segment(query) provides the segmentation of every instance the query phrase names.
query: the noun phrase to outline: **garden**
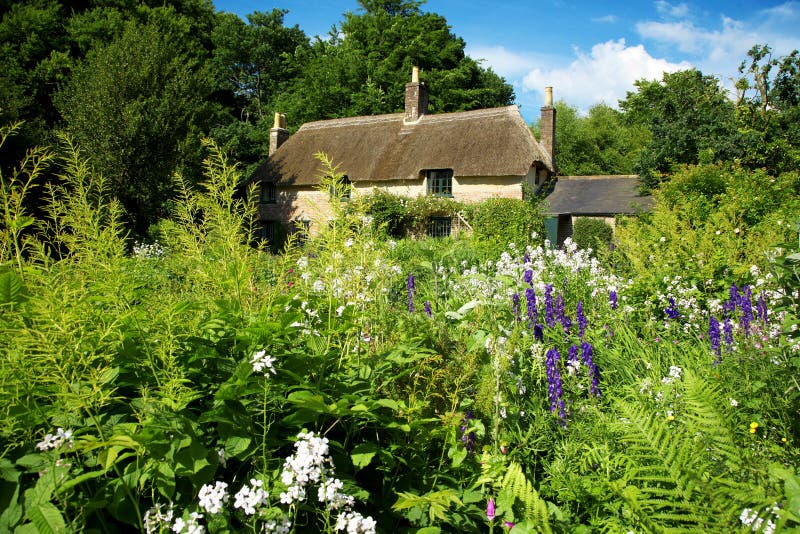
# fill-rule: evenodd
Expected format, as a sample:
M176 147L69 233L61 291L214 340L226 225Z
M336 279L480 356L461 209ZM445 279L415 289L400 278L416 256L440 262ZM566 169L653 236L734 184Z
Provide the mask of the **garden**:
M611 247L598 238L596 250L567 241L559 248L544 240L539 221L496 229L489 246L478 207L474 234L442 239L396 238L355 202L333 204L337 216L302 244L292 241L277 255L253 240L254 207L241 192L242 175L219 148L207 141L202 188L188 187L177 177L179 196L148 242L134 242L124 228L122 206L110 195L107 181L66 137L58 150L31 149L12 175L2 177L0 273L0 531L17 533L96 532L497 532L764 532L800 532L799 416L800 177L795 171L774 175L726 164L683 166L657 191L654 212L618 220ZM341 178L336 169L328 167L321 188ZM44 184L46 170L59 178Z

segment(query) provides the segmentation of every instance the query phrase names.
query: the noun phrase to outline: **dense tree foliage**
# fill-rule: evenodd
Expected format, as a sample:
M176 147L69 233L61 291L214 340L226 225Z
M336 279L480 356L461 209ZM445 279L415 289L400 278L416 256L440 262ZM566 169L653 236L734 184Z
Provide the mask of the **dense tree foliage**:
M649 129L643 125L630 125L625 122L623 114L604 104L595 105L589 111L587 116L581 116L578 109L560 101L555 104L557 117L556 124L556 162L560 175L633 174L635 165L640 153L650 140ZM540 136L538 122L533 128L535 135Z
M641 152L636 168L646 186L653 186L677 164L697 163L700 159L727 160L740 155L741 147L735 121L734 106L715 77L703 75L700 71L693 69L664 74L662 80L640 80L635 83L636 91L628 93L620 105L629 124L646 126L652 132L652 139L647 150Z
M278 106L288 114L290 122L295 126L312 119L397 112L403 109L405 83L410 81L411 67L416 64L422 71L421 78L431 87L429 108L431 112L457 111L506 105L513 101L513 89L491 70L482 67L465 53L465 42L451 32L445 18L437 14L420 11L420 2L399 0L387 1L361 0L359 13L348 12L339 27L334 27L328 39L318 39L302 59L306 65L302 75L296 79L293 87L279 98Z

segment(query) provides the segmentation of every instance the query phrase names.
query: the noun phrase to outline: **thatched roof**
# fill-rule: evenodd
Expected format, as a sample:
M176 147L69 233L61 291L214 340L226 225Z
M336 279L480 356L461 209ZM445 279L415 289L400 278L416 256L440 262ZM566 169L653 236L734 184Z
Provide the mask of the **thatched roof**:
M553 170L551 158L533 136L515 106L463 112L424 115L415 123L403 124L404 113L338 119L306 123L279 148L255 173L254 179L301 185L317 184L320 173L320 163L313 155L318 152L324 152L352 182L367 181L411 180L420 178L423 170L444 168L453 169L454 176L524 176L534 164Z
M637 175L612 175L610 176L559 176L553 190L547 198L549 204L548 213L553 215L560 214L583 215L607 215L633 213L644 210L650 210L653 205L652 197L640 195L638 190L639 184Z

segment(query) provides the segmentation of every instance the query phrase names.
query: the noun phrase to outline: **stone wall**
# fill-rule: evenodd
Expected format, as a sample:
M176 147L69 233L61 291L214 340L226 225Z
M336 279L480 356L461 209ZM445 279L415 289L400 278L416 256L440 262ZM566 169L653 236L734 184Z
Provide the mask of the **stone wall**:
M328 192L320 191L310 186L284 186L278 185L276 202L271 204L263 203L259 205L260 219L266 221L277 221L288 227L290 222L296 220L309 220L318 223L330 219L333 215L330 205ZM454 177L452 187L453 199L463 202L478 202L491 198L522 198L521 176L502 176L500 177ZM380 182L356 182L352 184L352 196L369 194L378 189L395 195L413 197L426 194L426 186L424 177L417 180L404 180ZM533 187L535 182L535 171L533 167L524 179Z

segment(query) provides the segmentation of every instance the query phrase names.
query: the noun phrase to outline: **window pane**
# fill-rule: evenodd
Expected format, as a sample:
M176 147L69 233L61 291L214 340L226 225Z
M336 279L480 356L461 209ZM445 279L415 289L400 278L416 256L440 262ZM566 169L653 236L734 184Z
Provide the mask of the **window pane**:
M434 217L429 219L428 230L428 235L431 237L446 237L450 236L451 230L451 217Z

